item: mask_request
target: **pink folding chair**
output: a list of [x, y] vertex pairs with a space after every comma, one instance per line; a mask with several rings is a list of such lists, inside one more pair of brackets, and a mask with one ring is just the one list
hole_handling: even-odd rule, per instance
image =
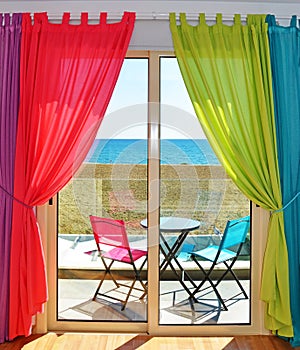
[[[141, 278], [141, 272], [147, 260], [147, 251], [139, 249], [132, 249], [129, 244], [125, 224], [123, 220], [116, 220], [108, 218], [103, 218], [91, 215], [90, 220], [92, 227], [95, 240], [99, 253], [101, 259], [105, 268], [105, 272], [103, 277], [100, 282], [94, 295], [93, 300], [97, 300], [97, 296], [101, 296], [122, 302], [122, 312], [125, 308], [133, 289], [144, 292], [139, 299], [143, 299], [147, 293], [147, 289], [146, 285]], [[114, 278], [112, 271], [112, 264], [117, 261], [131, 265], [134, 273], [133, 279], [130, 285], [121, 283]], [[121, 286], [129, 289], [127, 294], [125, 300], [116, 297], [107, 293], [102, 293], [100, 291], [104, 281], [109, 275], [112, 280], [118, 289]], [[141, 258], [145, 258], [138, 269], [136, 265], [136, 261]], [[142, 288], [135, 287], [136, 281], [139, 281]], [[110, 249], [104, 250], [103, 248], [103, 245]], [[111, 260], [108, 264], [106, 260]]]

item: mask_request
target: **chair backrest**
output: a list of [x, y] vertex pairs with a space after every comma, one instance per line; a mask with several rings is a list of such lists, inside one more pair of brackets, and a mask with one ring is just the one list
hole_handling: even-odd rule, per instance
[[125, 222], [122, 220], [116, 220], [108, 218], [104, 218], [90, 215], [90, 220], [92, 227], [95, 240], [97, 244], [103, 244], [115, 247], [119, 247], [129, 249], [129, 244], [127, 234], [125, 227]]
[[224, 231], [222, 240], [220, 244], [220, 249], [226, 249], [237, 245], [245, 242], [247, 234], [249, 230], [250, 226], [250, 216], [246, 216], [246, 217], [228, 221], [226, 225], [226, 227]]

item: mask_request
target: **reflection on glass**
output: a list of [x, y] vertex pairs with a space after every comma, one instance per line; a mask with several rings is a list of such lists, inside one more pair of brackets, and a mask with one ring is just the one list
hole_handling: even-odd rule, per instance
[[[69, 320], [143, 322], [147, 321], [147, 298], [142, 298], [143, 291], [133, 290], [124, 309], [119, 301], [97, 295], [93, 300], [99, 281], [104, 275], [104, 266], [99, 256], [93, 234], [89, 216], [93, 215], [98, 217], [124, 221], [130, 245], [135, 249], [135, 255], [137, 250], [147, 249], [146, 230], [140, 226], [140, 220], [146, 217], [147, 189], [147, 109], [148, 87], [148, 59], [126, 59], [105, 116], [93, 145], [89, 152], [83, 165], [68, 185], [59, 193], [58, 251], [58, 320]], [[101, 293], [122, 299], [129, 289], [123, 288], [117, 288], [112, 279], [107, 279], [101, 287]], [[128, 264], [120, 262], [115, 262], [112, 267], [117, 276], [117, 281], [127, 284], [129, 275]], [[145, 266], [141, 275], [143, 283], [147, 282], [147, 272]], [[142, 259], [138, 259], [136, 263], [138, 268]], [[104, 250], [109, 250], [108, 246], [104, 246]], [[139, 281], [135, 286], [140, 288]]]
[[[219, 285], [220, 293], [225, 298], [228, 311], [224, 311], [223, 306], [208, 282], [204, 284], [199, 294], [193, 295], [193, 291], [198, 287], [204, 276], [199, 267], [191, 258], [191, 252], [199, 250], [211, 245], [218, 245], [221, 237], [219, 233], [224, 231], [227, 221], [239, 217], [249, 215], [250, 203], [239, 191], [227, 176], [210, 146], [195, 115], [192, 105], [187, 93], [175, 58], [164, 57], [160, 59], [161, 81], [161, 158], [160, 164], [161, 182], [160, 192], [161, 239], [160, 292], [159, 305], [160, 325], [217, 324], [235, 323], [240, 324], [250, 324], [250, 304], [232, 280], [222, 281]], [[249, 270], [250, 246], [249, 237], [243, 247], [242, 259], [239, 263], [244, 273], [239, 276], [248, 296], [250, 291]]]

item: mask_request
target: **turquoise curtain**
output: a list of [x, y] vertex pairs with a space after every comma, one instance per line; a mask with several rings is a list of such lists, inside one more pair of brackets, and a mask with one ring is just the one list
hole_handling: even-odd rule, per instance
[[282, 198], [278, 162], [270, 59], [268, 33], [265, 15], [247, 15], [247, 24], [241, 24], [240, 15], [235, 15], [233, 26], [223, 25], [221, 15], [217, 15], [216, 25], [209, 26], [206, 22], [204, 14], [200, 14], [198, 26], [189, 25], [184, 14], [180, 14], [180, 26], [176, 22], [175, 14], [170, 14], [170, 24], [176, 56], [188, 92], [199, 120], [209, 141], [225, 170], [239, 188], [250, 200], [264, 208], [276, 213], [271, 216], [268, 233], [268, 238], [264, 258], [261, 297], [266, 303], [265, 316], [265, 327], [282, 336], [292, 337], [293, 333], [290, 306], [288, 255], [284, 231], [284, 221], [282, 207]]
[[289, 340], [293, 346], [300, 346], [300, 270], [299, 266], [300, 260], [300, 150], [300, 69], [299, 65], [300, 61], [300, 32], [296, 25], [296, 16], [292, 16], [291, 25], [287, 27], [283, 27], [276, 24], [275, 17], [269, 15], [267, 18], [272, 72], [277, 141], [278, 157], [280, 177], [282, 192], [285, 232], [288, 251], [289, 266], [290, 300], [294, 336]]

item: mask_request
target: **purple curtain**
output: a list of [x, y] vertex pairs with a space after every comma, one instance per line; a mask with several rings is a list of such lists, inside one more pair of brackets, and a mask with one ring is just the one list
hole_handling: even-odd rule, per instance
[[12, 214], [12, 198], [14, 178], [14, 166], [16, 135], [19, 100], [19, 76], [20, 58], [21, 26], [22, 14], [4, 15], [0, 14], [0, 144], [0, 245], [0, 344], [8, 339], [9, 282], [10, 245], [10, 241]]

